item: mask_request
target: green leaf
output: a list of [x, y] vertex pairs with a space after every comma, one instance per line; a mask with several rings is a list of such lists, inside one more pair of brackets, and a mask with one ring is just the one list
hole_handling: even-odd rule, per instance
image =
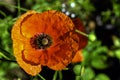
[[115, 51], [115, 54], [118, 59], [120, 59], [120, 49], [119, 49]]
[[73, 70], [75, 74], [80, 76], [81, 74], [81, 70], [82, 66], [79, 64], [78, 64], [74, 66]]
[[98, 74], [95, 78], [95, 80], [110, 80], [110, 79], [106, 74], [100, 73], [102, 74]]
[[107, 56], [101, 55], [94, 57], [94, 59], [92, 59], [91, 64], [94, 68], [99, 69], [104, 69], [108, 67], [107, 62], [106, 64]]
[[95, 72], [93, 71], [94, 70], [89, 67], [88, 67], [84, 69], [86, 70], [85, 71], [82, 77], [82, 80], [93, 80], [93, 79], [95, 76]]

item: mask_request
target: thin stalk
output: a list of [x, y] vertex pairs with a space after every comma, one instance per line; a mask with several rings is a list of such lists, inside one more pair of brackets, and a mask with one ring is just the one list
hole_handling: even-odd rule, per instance
[[42, 80], [46, 80], [44, 77], [39, 74], [38, 75]]
[[5, 58], [3, 59], [0, 58], [0, 61], [7, 62], [12, 62], [16, 63], [16, 61], [14, 60], [6, 60]]
[[80, 34], [87, 37], [89, 36], [85, 33], [77, 29], [75, 31]]
[[5, 55], [1, 52], [0, 51], [0, 56], [1, 56], [7, 60], [10, 60], [10, 58]]
[[30, 80], [34, 80], [34, 76], [30, 76]]
[[58, 71], [55, 71], [54, 75], [53, 76], [53, 80], [57, 80], [57, 77]]
[[58, 71], [59, 75], [59, 80], [62, 80], [63, 76], [62, 75], [62, 71]]
[[18, 15], [22, 14], [21, 13], [20, 6], [20, 0], [18, 0]]
[[81, 65], [81, 69], [80, 76], [80, 80], [83, 80], [82, 75], [83, 77], [84, 71], [84, 67], [85, 66]]
[[28, 11], [28, 9], [23, 8], [19, 7], [21, 8], [18, 8], [18, 6], [11, 5], [3, 2], [0, 2], [0, 5], [3, 5], [15, 8], [22, 10], [23, 11]]
[[[9, 58], [11, 54], [5, 50], [1, 48], [0, 49], [0, 56], [1, 56], [7, 60], [12, 60]], [[9, 56], [9, 57], [8, 58], [8, 56]]]
[[8, 17], [7, 16], [4, 12], [0, 10], [0, 15], [1, 13], [4, 17]]

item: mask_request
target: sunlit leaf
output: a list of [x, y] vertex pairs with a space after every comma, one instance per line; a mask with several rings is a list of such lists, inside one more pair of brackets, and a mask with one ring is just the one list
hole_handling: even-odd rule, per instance
[[106, 62], [107, 58], [107, 56], [101, 55], [94, 57], [94, 59], [92, 59], [91, 64], [94, 68], [99, 69], [104, 69], [108, 67], [106, 66], [108, 66]]
[[89, 68], [85, 68], [85, 71], [82, 77], [83, 80], [93, 80], [94, 76], [95, 78], [95, 72], [91, 69], [93, 68], [87, 67]]
[[110, 78], [105, 74], [101, 74], [103, 73], [99, 74], [95, 77], [95, 80], [110, 80]]
[[120, 49], [119, 49], [115, 51], [115, 54], [118, 59], [120, 59]]

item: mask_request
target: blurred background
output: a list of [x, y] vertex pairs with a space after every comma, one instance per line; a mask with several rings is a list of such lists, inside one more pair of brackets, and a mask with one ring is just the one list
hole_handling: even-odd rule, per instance
[[[72, 18], [76, 18], [76, 17], [80, 18], [83, 23], [89, 38], [88, 44], [83, 50], [84, 61], [79, 63], [73, 64], [68, 65], [68, 70], [63, 70], [60, 75], [57, 79], [57, 80], [61, 80], [60, 77], [61, 75], [62, 76], [62, 80], [120, 80], [120, 0], [0, 0], [0, 80], [43, 80], [38, 76], [33, 77], [26, 74], [17, 64], [13, 55], [12, 46], [12, 42], [10, 34], [11, 34], [11, 29], [14, 23], [19, 16], [24, 13], [28, 10], [35, 10], [39, 12], [42, 12], [46, 10], [57, 10], [61, 11], [67, 15]], [[41, 75], [47, 80], [53, 80], [53, 78], [55, 71], [48, 69], [50, 68], [44, 67], [42, 70]]]

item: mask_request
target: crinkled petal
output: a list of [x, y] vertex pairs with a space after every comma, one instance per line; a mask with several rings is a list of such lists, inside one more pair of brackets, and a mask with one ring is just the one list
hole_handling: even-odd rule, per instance
[[21, 24], [24, 20], [26, 18], [31, 15], [37, 13], [34, 11], [28, 11], [28, 12], [24, 14], [20, 17], [18, 19], [15, 23], [12, 29], [12, 35], [11, 35], [13, 40], [16, 39], [21, 40], [25, 40], [26, 39], [22, 34], [21, 28]]
[[[79, 48], [80, 49], [84, 48], [87, 44], [88, 42], [88, 38], [85, 36], [79, 33], [77, 33], [79, 37], [79, 39], [80, 39], [78, 44], [80, 45]], [[73, 22], [76, 28], [77, 29], [81, 31], [82, 32], [86, 33], [85, 28], [83, 25], [83, 24], [79, 18], [75, 18], [74, 20], [73, 18]]]
[[79, 50], [75, 55], [73, 59], [72, 58], [72, 63], [75, 63], [83, 61], [83, 59], [82, 50]]
[[32, 14], [25, 18], [24, 19], [22, 22], [20, 28], [21, 26], [21, 32], [24, 37], [29, 38], [30, 38], [37, 34], [41, 33], [45, 31], [46, 25], [42, 23], [44, 23], [41, 17], [41, 13], [36, 13]]
[[12, 29], [12, 33], [11, 37], [12, 35], [13, 45], [13, 51], [16, 58], [17, 62], [23, 70], [26, 70], [24, 71], [33, 76], [34, 76], [38, 74], [41, 70], [41, 65], [40, 64], [38, 65], [32, 65], [28, 63], [25, 61], [24, 61], [22, 52], [24, 49], [24, 45], [27, 44], [25, 43], [29, 41], [27, 38], [22, 35], [21, 31], [21, 27], [20, 27], [22, 22], [24, 19], [25, 18], [32, 14], [37, 13], [34, 11], [28, 11], [28, 12], [22, 15], [15, 23]]
[[[52, 47], [53, 48], [57, 48], [55, 49], [50, 49], [53, 50], [48, 52], [52, 54], [49, 54], [49, 60], [47, 64], [47, 66], [54, 70], [59, 70], [64, 69], [70, 62], [71, 64], [71, 62], [79, 47], [79, 45], [75, 40], [79, 39], [76, 34], [76, 36], [73, 34], [69, 34], [72, 36], [67, 35], [66, 40], [62, 41], [58, 41], [59, 43], [56, 42], [56, 46]], [[73, 38], [74, 36], [74, 40]]]
[[55, 64], [57, 65], [51, 66], [47, 66], [51, 69], [56, 70], [64, 70], [62, 69], [66, 68], [67, 65], [65, 64], [64, 66], [64, 64], [60, 62], [60, 63]]
[[38, 65], [32, 65], [28, 63], [25, 61], [24, 62], [23, 56], [21, 51], [24, 50], [24, 44], [18, 41], [19, 40], [14, 40], [13, 42], [14, 54], [18, 63], [23, 70], [27, 73], [33, 76], [37, 75], [37, 73], [38, 75], [41, 70], [41, 65], [40, 64]]

